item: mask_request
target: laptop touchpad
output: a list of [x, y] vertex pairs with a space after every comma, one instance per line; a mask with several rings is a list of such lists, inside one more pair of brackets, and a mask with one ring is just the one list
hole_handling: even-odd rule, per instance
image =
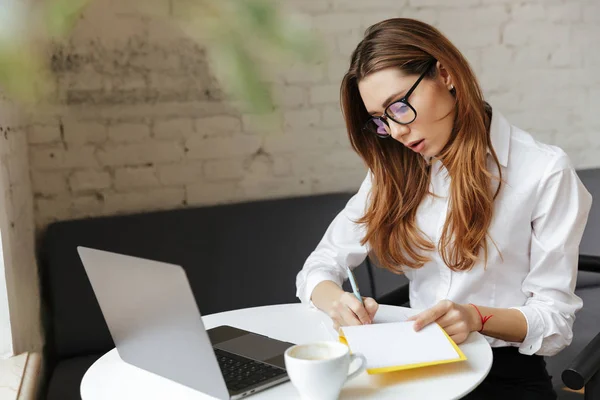
[[284, 342], [272, 339], [251, 333], [246, 335], [239, 337], [217, 344], [214, 347], [236, 354], [248, 357], [256, 360], [263, 361], [284, 353], [286, 349], [293, 345], [290, 343]]

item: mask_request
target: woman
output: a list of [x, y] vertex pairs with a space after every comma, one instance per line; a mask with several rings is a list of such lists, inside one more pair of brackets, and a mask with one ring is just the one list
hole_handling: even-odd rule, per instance
[[414, 319], [416, 330], [435, 321], [459, 344], [474, 330], [484, 334], [493, 348], [494, 364], [486, 380], [468, 398], [556, 399], [542, 356], [554, 355], [571, 343], [575, 314], [582, 306], [582, 300], [574, 294], [577, 271], [578, 249], [591, 205], [591, 197], [578, 178], [566, 154], [561, 149], [538, 142], [531, 135], [513, 126], [484, 100], [479, 85], [465, 58], [438, 30], [422, 22], [400, 18], [383, 21], [369, 28], [353, 53], [350, 67], [341, 84], [341, 103], [351, 144], [370, 170], [357, 193], [335, 219], [297, 277], [297, 297], [329, 314], [336, 326], [371, 323], [379, 305], [371, 298], [364, 299], [364, 307], [353, 295], [341, 289], [346, 267], [355, 268], [371, 252], [383, 267], [409, 278], [411, 307], [422, 310]]

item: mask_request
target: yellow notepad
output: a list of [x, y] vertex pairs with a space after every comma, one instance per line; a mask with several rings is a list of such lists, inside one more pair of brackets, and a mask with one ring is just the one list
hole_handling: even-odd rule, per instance
[[434, 323], [424, 327], [419, 333], [413, 330], [414, 321], [407, 321], [355, 326], [347, 326], [340, 328], [340, 341], [347, 344], [352, 352], [363, 354], [367, 360], [367, 373], [375, 374], [409, 369], [461, 361], [466, 360], [466, 356], [455, 343], [438, 324]]

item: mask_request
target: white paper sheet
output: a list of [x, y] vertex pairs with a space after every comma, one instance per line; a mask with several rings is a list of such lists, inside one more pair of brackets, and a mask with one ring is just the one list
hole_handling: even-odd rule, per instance
[[345, 337], [353, 353], [361, 353], [367, 358], [367, 369], [381, 368], [456, 359], [461, 358], [452, 343], [437, 323], [430, 324], [418, 332], [414, 332], [413, 321], [395, 322], [356, 326], [347, 326], [342, 328]]

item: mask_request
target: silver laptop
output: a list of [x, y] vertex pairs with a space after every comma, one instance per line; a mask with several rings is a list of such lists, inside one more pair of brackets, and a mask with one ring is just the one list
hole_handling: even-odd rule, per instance
[[180, 383], [219, 399], [238, 399], [288, 380], [284, 362], [284, 352], [291, 344], [229, 326], [221, 326], [206, 330], [184, 270], [180, 266], [83, 247], [77, 247], [78, 252], [119, 354], [124, 361], [143, 369]]

